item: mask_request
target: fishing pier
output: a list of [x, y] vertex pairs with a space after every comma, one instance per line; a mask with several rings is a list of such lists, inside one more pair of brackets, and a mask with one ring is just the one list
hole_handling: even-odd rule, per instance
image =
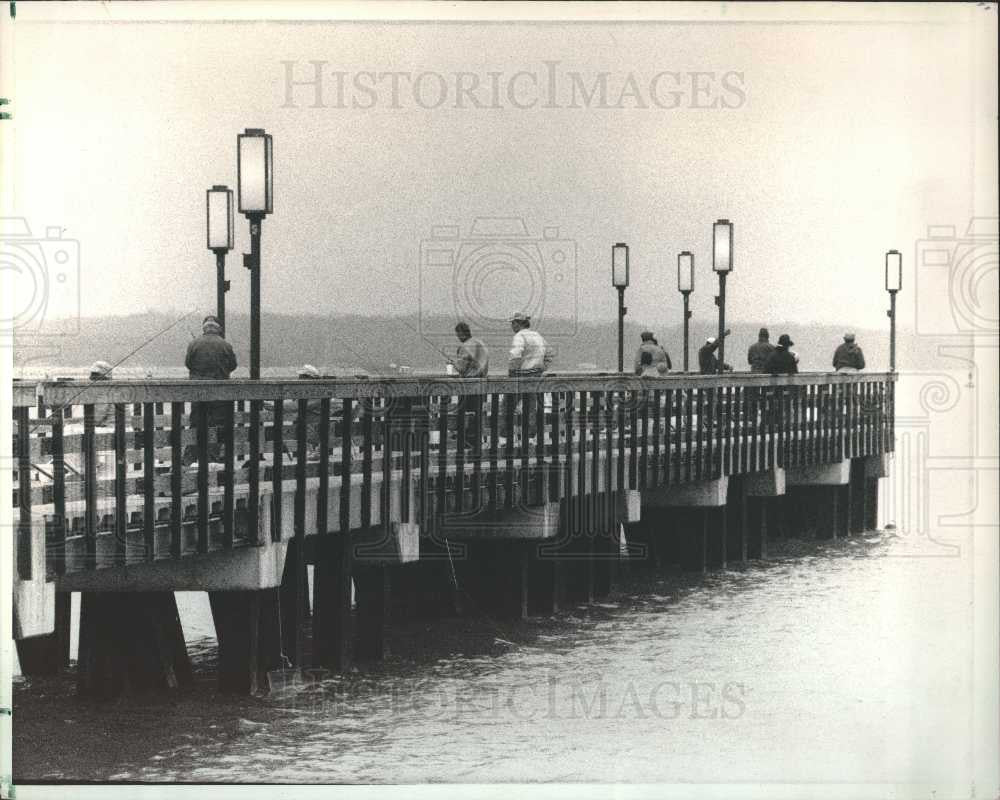
[[[108, 698], [133, 689], [177, 689], [192, 678], [173, 592], [208, 592], [219, 645], [219, 690], [249, 694], [267, 689], [267, 673], [283, 662], [341, 670], [382, 656], [386, 627], [395, 614], [450, 614], [479, 610], [508, 618], [547, 613], [607, 595], [623, 562], [651, 569], [710, 570], [767, 557], [767, 540], [781, 534], [845, 537], [876, 526], [877, 485], [894, 444], [894, 373], [766, 375], [732, 373], [716, 376], [548, 375], [536, 378], [407, 378], [378, 380], [14, 382], [15, 549], [14, 630], [23, 674], [55, 672], [69, 666], [70, 592], [81, 592], [77, 687], [82, 694]], [[310, 594], [306, 565], [314, 566]]]

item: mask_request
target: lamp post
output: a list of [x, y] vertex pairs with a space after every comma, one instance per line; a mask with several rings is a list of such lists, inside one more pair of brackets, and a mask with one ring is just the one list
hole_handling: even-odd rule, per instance
[[216, 185], [206, 191], [207, 247], [215, 253], [217, 270], [217, 318], [225, 338], [225, 293], [230, 289], [230, 283], [225, 277], [225, 263], [226, 255], [234, 247], [234, 207], [232, 190], [223, 185]]
[[260, 379], [260, 250], [261, 228], [264, 217], [273, 211], [273, 182], [272, 137], [262, 129], [248, 129], [237, 136], [239, 211], [247, 217], [250, 229], [251, 252], [244, 255], [244, 266], [251, 270], [251, 354], [250, 379]]
[[612, 249], [612, 282], [618, 293], [618, 373], [624, 372], [624, 317], [627, 312], [624, 302], [625, 289], [629, 283], [629, 261], [628, 246], [623, 243], [616, 243]]
[[689, 308], [689, 297], [694, 288], [694, 255], [688, 251], [684, 251], [678, 254], [677, 273], [677, 287], [683, 298], [683, 358], [684, 372], [689, 372], [689, 323], [692, 313]]
[[896, 294], [901, 290], [902, 278], [902, 265], [900, 252], [896, 250], [891, 250], [886, 252], [885, 261], [885, 285], [890, 297], [890, 308], [887, 312], [890, 322], [890, 372], [896, 372]]
[[732, 271], [733, 231], [732, 223], [724, 219], [720, 219], [713, 224], [713, 269], [719, 276], [719, 295], [715, 298], [719, 309], [718, 331], [719, 357], [718, 361], [720, 374], [724, 373], [725, 363], [725, 304], [726, 300], [725, 291], [727, 274]]

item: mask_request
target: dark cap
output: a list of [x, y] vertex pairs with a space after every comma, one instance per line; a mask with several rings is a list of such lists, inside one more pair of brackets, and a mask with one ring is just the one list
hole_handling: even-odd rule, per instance
[[642, 341], [646, 341], [653, 340], [654, 336], [653, 332], [646, 330], [648, 331], [643, 331], [640, 335]]
[[766, 327], [762, 327], [759, 331], [759, 338], [769, 338], [769, 332]]
[[790, 338], [788, 334], [781, 334], [777, 343], [781, 346], [789, 347], [794, 345], [794, 342]]

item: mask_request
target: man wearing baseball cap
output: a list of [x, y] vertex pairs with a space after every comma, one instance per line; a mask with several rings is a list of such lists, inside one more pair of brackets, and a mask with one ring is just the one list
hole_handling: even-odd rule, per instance
[[520, 312], [512, 316], [510, 322], [514, 334], [509, 355], [508, 372], [509, 376], [535, 376], [543, 374], [551, 363], [552, 357], [546, 342], [540, 334], [530, 328], [531, 321], [529, 316]]
[[[701, 374], [717, 374], [719, 371], [719, 360], [715, 353], [720, 344], [715, 337], [708, 337], [698, 353], [699, 363], [699, 370]], [[732, 367], [727, 364], [723, 364], [723, 371], [731, 371]], [[731, 333], [730, 329], [726, 329], [723, 333], [723, 337], [727, 336]]]

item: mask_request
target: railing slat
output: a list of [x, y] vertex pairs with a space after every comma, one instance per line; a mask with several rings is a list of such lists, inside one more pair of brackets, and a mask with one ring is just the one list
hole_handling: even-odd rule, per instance
[[537, 505], [542, 504], [547, 494], [546, 486], [550, 476], [545, 457], [546, 452], [545, 439], [545, 395], [542, 391], [534, 395], [535, 417], [534, 421], [535, 441], [535, 457], [536, 465], [534, 476], [532, 499], [533, 503]]
[[125, 404], [117, 403], [114, 408], [115, 426], [115, 510], [116, 562], [121, 564], [125, 563], [127, 555], [127, 518], [126, 455]]
[[651, 482], [654, 487], [661, 485], [660, 474], [661, 440], [661, 412], [662, 392], [658, 389], [653, 391], [653, 410], [652, 469]]
[[235, 532], [235, 484], [236, 480], [235, 469], [234, 414], [233, 403], [229, 402], [224, 405], [223, 436], [224, 482], [223, 517], [223, 548], [227, 550], [233, 548]]
[[271, 506], [272, 512], [271, 541], [281, 541], [282, 529], [283, 482], [284, 436], [283, 416], [284, 410], [284, 401], [279, 399], [274, 402], [274, 414], [273, 439], [274, 445], [272, 471], [272, 487]]
[[52, 408], [52, 437], [53, 503], [54, 507], [53, 522], [53, 534], [50, 543], [54, 553], [54, 568], [56, 576], [65, 574], [66, 562], [66, 550], [65, 546], [67, 521], [65, 511], [65, 466], [63, 432], [63, 407]]
[[[351, 493], [350, 477], [352, 469], [353, 445], [352, 433], [353, 413], [353, 404], [351, 399], [343, 399], [342, 404], [341, 450], [341, 484], [339, 500], [339, 536], [349, 537], [351, 515], [350, 511]], [[328, 448], [328, 441], [321, 439], [321, 446], [325, 444]], [[322, 527], [319, 532], [326, 533]], [[327, 471], [322, 469], [321, 476]], [[328, 492], [328, 475], [326, 479]], [[327, 449], [327, 459], [330, 453]]]
[[171, 503], [170, 526], [170, 553], [172, 558], [179, 558], [181, 554], [182, 504], [183, 455], [182, 446], [182, 420], [184, 409], [184, 403], [178, 402], [171, 402], [171, 427], [170, 431], [171, 445]]
[[247, 515], [248, 535], [251, 540], [257, 544], [264, 544], [264, 535], [260, 525], [260, 431], [261, 400], [251, 400], [250, 405], [250, 455], [248, 481]]
[[198, 448], [197, 497], [197, 552], [203, 554], [209, 551], [209, 521], [210, 511], [208, 490], [209, 486], [208, 479], [209, 472], [208, 467], [208, 432], [209, 408], [207, 404], [202, 404], [196, 408]]
[[143, 408], [143, 432], [144, 436], [143, 457], [143, 529], [146, 561], [152, 561], [156, 558], [155, 543], [155, 461], [153, 441], [155, 408], [153, 403], [144, 403]]
[[95, 410], [93, 404], [89, 404], [84, 407], [84, 435], [83, 439], [85, 499], [86, 504], [84, 533], [85, 537], [85, 565], [88, 570], [96, 568], [97, 520], [97, 454], [94, 440], [95, 428]]
[[450, 396], [439, 396], [438, 409], [438, 429], [439, 437], [437, 466], [436, 491], [437, 498], [436, 507], [436, 515], [439, 520], [447, 511], [446, 503], [447, 499], [447, 452], [448, 430], [448, 409], [450, 401]]
[[505, 441], [504, 500], [504, 507], [508, 509], [512, 508], [513, 502], [513, 472], [515, 445], [515, 411], [518, 395], [509, 393], [504, 395], [505, 423], [504, 427]]
[[455, 513], [463, 513], [465, 505], [465, 450], [467, 430], [467, 421], [466, 417], [467, 409], [466, 397], [457, 397], [456, 414], [455, 474], [454, 488], [455, 494]]
[[31, 512], [32, 506], [31, 477], [29, 413], [30, 409], [25, 406], [14, 409], [17, 425], [18, 489], [19, 523], [17, 556], [18, 574], [22, 580], [31, 580], [33, 576], [33, 552]]

